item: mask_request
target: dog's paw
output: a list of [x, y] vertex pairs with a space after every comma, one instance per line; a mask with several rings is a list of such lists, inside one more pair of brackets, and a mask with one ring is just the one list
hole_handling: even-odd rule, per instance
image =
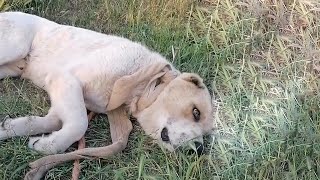
[[43, 136], [38, 136], [30, 137], [29, 140], [28, 146], [30, 149], [34, 149], [34, 150], [43, 154], [55, 154], [59, 153], [59, 151], [56, 146], [57, 146], [55, 141], [52, 137], [52, 135], [50, 136], [41, 135]]
[[1, 115], [0, 113], [0, 130], [5, 130], [6, 128], [5, 129], [6, 122], [9, 118], [10, 119], [12, 118], [8, 115]]
[[10, 130], [10, 127], [7, 120], [11, 119], [12, 118], [8, 115], [0, 115], [0, 140], [3, 140], [9, 138], [9, 135], [8, 134]]

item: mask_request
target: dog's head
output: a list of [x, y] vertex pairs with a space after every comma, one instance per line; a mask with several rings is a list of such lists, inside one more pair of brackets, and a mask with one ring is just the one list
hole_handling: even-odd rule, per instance
[[[140, 73], [136, 73], [130, 77], [128, 76], [126, 80], [122, 82], [116, 82], [115, 86], [122, 87], [117, 92], [117, 96], [112, 96], [108, 108], [113, 108], [122, 103], [117, 100], [124, 88], [133, 92], [122, 94], [123, 101], [129, 100], [127, 103], [130, 107], [131, 112], [148, 135], [157, 140], [160, 145], [171, 151], [192, 141], [199, 152], [203, 151], [203, 135], [210, 132], [213, 128], [213, 112], [211, 98], [207, 88], [204, 84], [202, 79], [196, 74], [190, 73], [180, 73], [170, 68], [170, 65], [158, 65], [149, 66]], [[139, 82], [133, 83], [128, 81], [128, 78]]]

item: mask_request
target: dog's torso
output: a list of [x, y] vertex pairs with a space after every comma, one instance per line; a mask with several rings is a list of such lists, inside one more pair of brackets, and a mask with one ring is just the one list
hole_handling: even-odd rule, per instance
[[[31, 45], [26, 55], [21, 55], [21, 58], [27, 63], [23, 69], [22, 77], [30, 80], [38, 86], [46, 90], [52, 78], [68, 75], [76, 77], [83, 87], [84, 97], [87, 108], [93, 111], [101, 113], [105, 113], [112, 87], [115, 81], [121, 77], [132, 74], [141, 68], [156, 62], [168, 62], [158, 54], [150, 51], [146, 48], [138, 43], [133, 42], [127, 39], [115, 36], [107, 35], [84, 29], [70, 26], [61, 25], [36, 16], [16, 13], [4, 13], [0, 19], [0, 23], [8, 23], [16, 29], [16, 38], [20, 38], [22, 41], [26, 41]], [[10, 32], [4, 32], [3, 36], [9, 36]], [[30, 31], [24, 31], [26, 27]], [[24, 32], [18, 32], [23, 28]], [[24, 36], [26, 32], [29, 36]]]

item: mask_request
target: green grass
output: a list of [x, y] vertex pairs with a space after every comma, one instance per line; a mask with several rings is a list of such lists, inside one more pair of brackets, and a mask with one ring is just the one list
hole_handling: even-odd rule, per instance
[[[180, 152], [172, 154], [163, 151], [146, 137], [138, 126], [135, 126], [127, 147], [124, 152], [107, 159], [82, 161], [81, 179], [237, 179], [320, 179], [320, 117], [319, 72], [313, 68], [320, 66], [320, 3], [316, 1], [290, 0], [265, 1], [245, 0], [238, 1], [234, 0], [134, 0], [126, 1], [110, 0], [106, 1], [64, 0], [4, 0], [0, 0], [0, 10], [18, 10], [39, 15], [63, 24], [74, 25], [105, 33], [110, 33], [126, 37], [143, 43], [164, 55], [173, 62], [180, 70], [199, 73], [216, 97], [219, 111], [215, 114], [217, 130], [214, 141], [208, 138], [207, 153], [199, 158], [192, 156], [187, 156]], [[14, 116], [37, 115], [45, 115], [49, 105], [48, 99], [43, 91], [22, 80], [7, 79], [0, 82], [0, 114], [9, 114]], [[27, 163], [41, 156], [27, 149], [27, 137], [10, 139], [0, 143], [0, 179], [21, 179], [28, 169]], [[99, 146], [111, 143], [105, 116], [98, 116], [89, 129], [87, 135], [88, 146]], [[68, 163], [51, 170], [45, 179], [70, 179], [72, 167], [72, 163]]]

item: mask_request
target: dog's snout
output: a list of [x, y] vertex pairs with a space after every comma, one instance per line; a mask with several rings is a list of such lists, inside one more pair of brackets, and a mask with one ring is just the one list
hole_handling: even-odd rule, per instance
[[169, 142], [170, 141], [168, 133], [168, 129], [166, 127], [162, 129], [161, 133], [161, 137], [162, 141], [167, 142]]
[[202, 154], [204, 150], [204, 147], [202, 143], [200, 142], [196, 142], [198, 141], [194, 142], [197, 154], [199, 155], [203, 155]]

